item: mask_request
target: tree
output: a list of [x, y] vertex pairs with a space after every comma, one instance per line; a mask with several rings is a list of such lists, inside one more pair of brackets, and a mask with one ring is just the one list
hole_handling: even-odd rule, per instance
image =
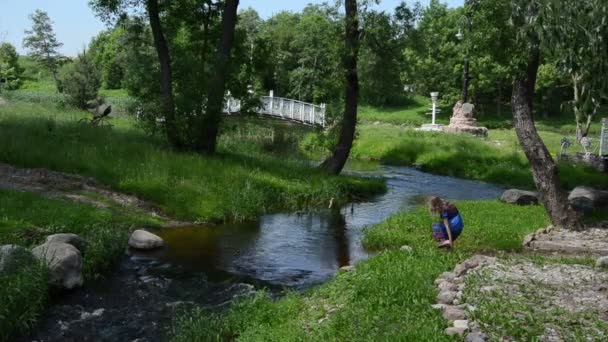
[[524, 52], [518, 59], [518, 72], [513, 84], [512, 101], [512, 106], [514, 126], [521, 146], [530, 163], [535, 184], [541, 195], [541, 199], [554, 225], [559, 228], [582, 229], [578, 216], [568, 204], [567, 196], [561, 188], [558, 165], [554, 161], [539, 135], [536, 129], [532, 115], [533, 111], [533, 101], [538, 71], [541, 59], [541, 36], [537, 35], [538, 30], [543, 24], [545, 11], [543, 5], [536, 0], [519, 0], [516, 5], [514, 26], [521, 28], [518, 34], [520, 51]]
[[222, 27], [220, 40], [215, 63], [215, 73], [208, 89], [206, 112], [203, 121], [203, 128], [199, 142], [200, 153], [213, 154], [216, 152], [217, 140], [223, 107], [226, 88], [231, 51], [233, 45], [237, 18], [238, 0], [226, 0], [222, 17]]
[[14, 46], [9, 43], [2, 43], [0, 46], [0, 92], [3, 88], [10, 90], [18, 89], [21, 85], [22, 82], [21, 77], [23, 70], [19, 63], [19, 57]]
[[126, 67], [124, 45], [125, 47], [126, 34], [125, 29], [120, 25], [108, 30], [100, 33], [90, 42], [88, 50], [88, 54], [100, 73], [102, 84], [105, 89], [119, 89], [123, 87], [123, 81], [125, 77], [125, 71]]
[[74, 62], [66, 64], [58, 71], [58, 81], [63, 91], [67, 96], [72, 105], [82, 109], [88, 108], [88, 102], [96, 99], [98, 95], [98, 91], [101, 85], [101, 79], [99, 73], [85, 49], [77, 58]]
[[52, 23], [47, 13], [37, 9], [30, 17], [32, 21], [32, 30], [25, 30], [25, 36], [22, 43], [25, 48], [30, 50], [29, 55], [34, 59], [42, 66], [48, 69], [51, 73], [56, 83], [57, 81], [57, 75], [58, 65], [61, 55], [58, 50], [63, 44], [58, 41], [53, 30]]
[[355, 136], [357, 119], [359, 87], [357, 68], [357, 63], [359, 48], [359, 39], [360, 33], [359, 28], [357, 2], [356, 0], [345, 0], [345, 54], [343, 58], [344, 69], [346, 81], [344, 114], [338, 143], [332, 155], [321, 164], [321, 168], [323, 168], [331, 174], [339, 174], [343, 168], [349, 156]]
[[560, 71], [564, 72], [570, 75], [573, 93], [573, 106], [577, 128], [577, 140], [587, 136], [594, 116], [599, 110], [602, 101], [608, 97], [608, 79], [604, 76], [608, 74], [608, 46], [605, 41], [608, 36], [608, 26], [606, 22], [608, 15], [608, 4], [601, 0], [593, 0], [577, 1], [572, 3], [554, 0], [548, 0], [546, 7], [547, 19], [544, 34], [546, 49], [549, 55], [555, 60]]

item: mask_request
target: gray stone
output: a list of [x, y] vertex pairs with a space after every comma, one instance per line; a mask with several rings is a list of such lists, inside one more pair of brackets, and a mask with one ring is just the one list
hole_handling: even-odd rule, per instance
[[443, 304], [434, 304], [430, 306], [432, 307], [432, 308], [436, 310], [443, 310], [449, 305]]
[[348, 272], [353, 271], [355, 267], [352, 265], [347, 265], [349, 266], [344, 266], [339, 269], [340, 271], [344, 272]]
[[438, 286], [439, 290], [442, 291], [458, 291], [458, 285], [452, 283], [447, 281], [442, 281]]
[[524, 205], [538, 204], [538, 194], [535, 192], [516, 189], [509, 189], [504, 192], [501, 197], [501, 201], [507, 203], [511, 204]]
[[590, 187], [582, 186], [581, 187], [577, 187], [569, 194], [568, 199], [570, 204], [575, 210], [587, 215], [593, 214], [595, 211], [608, 208], [608, 191], [595, 189]]
[[458, 336], [463, 337], [467, 331], [466, 329], [453, 327], [450, 327], [444, 330], [445, 334], [449, 336]]
[[105, 104], [101, 104], [96, 108], [96, 112], [95, 115], [98, 116], [104, 116], [108, 115], [112, 112], [112, 108], [111, 105]]
[[71, 245], [75, 247], [83, 254], [84, 254], [88, 245], [88, 242], [79, 236], [75, 234], [69, 233], [63, 233], [57, 234], [47, 236], [45, 243], [66, 243]]
[[151, 249], [155, 249], [164, 246], [164, 241], [160, 237], [144, 230], [137, 230], [132, 233], [129, 239], [128, 243], [130, 247], [137, 249], [147, 250]]
[[474, 332], [467, 334], [467, 335], [465, 339], [466, 342], [484, 342], [488, 341], [488, 336], [481, 332]]
[[453, 321], [466, 319], [466, 314], [463, 310], [458, 308], [454, 306], [447, 306], [443, 311], [443, 317], [447, 320]]
[[469, 328], [468, 320], [455, 320], [453, 324], [454, 327], [457, 328], [462, 328], [466, 330], [470, 329]]
[[4, 245], [0, 247], [0, 273], [4, 272], [8, 273], [13, 272], [24, 265], [28, 265], [35, 262], [35, 258], [31, 252], [27, 249], [20, 246], [14, 245]]
[[4, 98], [0, 97], [0, 106], [8, 105], [7, 104], [7, 102]]
[[608, 256], [604, 256], [599, 258], [598, 258], [596, 262], [596, 267], [604, 268], [608, 268]]
[[83, 281], [82, 272], [82, 257], [80, 251], [75, 247], [66, 243], [57, 243], [53, 242], [44, 244], [34, 248], [32, 252], [36, 257], [47, 265], [50, 271], [50, 283], [55, 286], [66, 289], [72, 289], [82, 285]]
[[453, 291], [443, 291], [438, 294], [437, 298], [437, 302], [440, 304], [452, 304], [452, 303], [457, 296], [457, 292]]
[[402, 251], [409, 253], [413, 252], [413, 248], [411, 246], [405, 245], [403, 246], [401, 246], [400, 249]]

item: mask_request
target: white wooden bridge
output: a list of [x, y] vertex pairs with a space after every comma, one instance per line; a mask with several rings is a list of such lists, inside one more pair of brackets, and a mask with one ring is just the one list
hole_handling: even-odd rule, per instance
[[[325, 127], [326, 122], [325, 117], [326, 109], [324, 104], [317, 105], [296, 100], [273, 96], [272, 90], [269, 96], [265, 96], [261, 98], [261, 105], [257, 111], [258, 115], [271, 117], [290, 121], [302, 124], [308, 125]], [[236, 115], [241, 114], [241, 101], [228, 96], [224, 106], [224, 114], [229, 115]]]

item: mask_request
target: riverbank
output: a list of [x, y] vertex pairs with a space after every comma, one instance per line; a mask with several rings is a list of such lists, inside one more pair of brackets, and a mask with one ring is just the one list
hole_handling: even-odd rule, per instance
[[299, 156], [279, 155], [266, 152], [257, 137], [233, 138], [237, 131], [227, 131], [220, 143], [219, 156], [211, 158], [191, 153], [174, 153], [166, 144], [162, 137], [146, 135], [131, 118], [125, 117], [112, 119], [113, 128], [97, 128], [77, 123], [78, 119], [90, 115], [84, 112], [47, 105], [30, 104], [17, 102], [0, 107], [0, 161], [21, 167], [39, 167], [91, 177], [116, 190], [136, 195], [155, 203], [167, 214], [181, 220], [200, 221], [246, 220], [264, 213], [280, 210], [298, 210], [306, 208], [327, 207], [332, 200], [337, 205], [385, 191], [382, 181], [344, 176], [334, 177], [297, 160]]
[[[466, 231], [458, 241], [454, 251], [438, 250], [430, 237], [429, 227], [433, 220], [424, 208], [395, 215], [386, 221], [368, 229], [364, 239], [365, 246], [379, 251], [378, 255], [357, 265], [353, 271], [339, 273], [336, 278], [305, 295], [291, 294], [275, 302], [261, 293], [253, 299], [237, 303], [225, 315], [212, 315], [200, 310], [186, 313], [176, 320], [173, 332], [176, 341], [217, 341], [235, 339], [246, 341], [260, 340], [271, 341], [296, 340], [407, 340], [433, 341], [452, 340], [442, 333], [447, 326], [439, 311], [432, 309], [437, 292], [433, 284], [435, 278], [471, 255], [480, 252], [501, 253], [521, 250], [523, 236], [550, 223], [543, 208], [539, 206], [518, 207], [493, 201], [465, 201], [457, 203], [466, 221]], [[404, 245], [411, 246], [412, 252], [399, 249]]]

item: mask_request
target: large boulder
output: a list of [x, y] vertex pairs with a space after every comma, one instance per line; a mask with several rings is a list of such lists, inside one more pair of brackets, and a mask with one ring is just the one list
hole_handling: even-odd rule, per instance
[[460, 101], [456, 103], [453, 109], [453, 114], [450, 120], [450, 125], [444, 130], [451, 133], [465, 133], [483, 137], [487, 137], [488, 133], [488, 129], [485, 127], [479, 127], [474, 117], [475, 107], [472, 103], [463, 103]]
[[51, 242], [35, 247], [32, 251], [35, 256], [47, 265], [50, 271], [50, 283], [55, 286], [66, 289], [71, 289], [83, 285], [82, 266], [82, 257], [80, 252], [77, 248], [70, 244], [58, 242]]
[[514, 189], [509, 189], [504, 192], [501, 197], [501, 201], [510, 204], [525, 205], [538, 204], [538, 195], [536, 192]]
[[577, 187], [569, 194], [568, 199], [571, 205], [576, 211], [581, 212], [586, 215], [591, 214], [597, 210], [608, 208], [608, 191], [594, 189], [590, 187], [583, 186]]
[[164, 241], [158, 236], [147, 231], [143, 230], [136, 230], [131, 235], [128, 242], [129, 246], [135, 249], [147, 250], [159, 248], [164, 245]]
[[60, 234], [55, 234], [47, 236], [45, 243], [66, 243], [71, 245], [75, 247], [83, 254], [85, 253], [88, 245], [88, 242], [76, 234], [68, 233], [62, 233]]
[[32, 264], [36, 260], [33, 254], [27, 249], [23, 247], [15, 245], [4, 245], [0, 247], [0, 273], [7, 273], [12, 272], [22, 266]]

